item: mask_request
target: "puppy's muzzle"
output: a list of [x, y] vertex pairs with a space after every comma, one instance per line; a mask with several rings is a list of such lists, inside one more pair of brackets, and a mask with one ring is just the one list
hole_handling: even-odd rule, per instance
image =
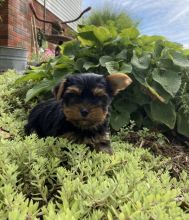
[[87, 117], [88, 113], [89, 115], [89, 110], [85, 108], [81, 108], [80, 111], [81, 116], [83, 117]]

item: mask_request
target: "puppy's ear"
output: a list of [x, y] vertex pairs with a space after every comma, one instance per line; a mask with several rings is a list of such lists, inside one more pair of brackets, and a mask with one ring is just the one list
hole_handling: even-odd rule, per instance
[[55, 86], [53, 90], [53, 93], [56, 99], [59, 100], [60, 100], [61, 96], [62, 97], [65, 85], [65, 81], [67, 80], [64, 80], [62, 81]]
[[132, 83], [132, 79], [127, 75], [122, 73], [118, 73], [116, 74], [117, 73], [109, 75], [106, 78], [109, 83], [111, 86], [113, 91], [113, 95], [115, 95], [119, 93], [121, 91], [125, 89]]

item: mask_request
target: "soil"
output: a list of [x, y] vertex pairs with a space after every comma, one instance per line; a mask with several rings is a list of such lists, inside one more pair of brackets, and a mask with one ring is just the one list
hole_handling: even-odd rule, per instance
[[121, 138], [124, 141], [126, 141], [133, 144], [134, 146], [138, 147], [142, 147], [148, 149], [153, 155], [157, 156], [161, 155], [165, 157], [170, 158], [172, 164], [172, 168], [170, 171], [171, 176], [176, 178], [179, 179], [180, 174], [184, 169], [189, 175], [189, 142], [186, 140], [179, 137], [174, 137], [174, 135], [169, 135], [169, 138], [165, 137], [164, 141], [159, 141], [159, 137], [155, 135], [143, 137], [136, 132], [130, 131], [132, 132], [128, 132], [126, 136]]

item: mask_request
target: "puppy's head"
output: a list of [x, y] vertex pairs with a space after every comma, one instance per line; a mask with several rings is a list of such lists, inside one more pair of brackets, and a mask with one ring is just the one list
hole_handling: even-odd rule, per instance
[[119, 91], [123, 90], [131, 84], [132, 80], [125, 74], [112, 74], [106, 77], [104, 76], [92, 73], [84, 73], [70, 76], [56, 86], [54, 90], [54, 94], [57, 100], [62, 100], [63, 109], [66, 119], [74, 125], [82, 129], [89, 129], [94, 128], [103, 123], [107, 116], [109, 107], [111, 103], [112, 99]]

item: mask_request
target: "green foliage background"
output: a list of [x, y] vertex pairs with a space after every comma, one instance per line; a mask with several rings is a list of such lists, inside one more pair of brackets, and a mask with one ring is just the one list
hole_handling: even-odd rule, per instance
[[0, 0], [0, 7], [1, 5], [1, 4], [6, 0]]
[[136, 122], [137, 127], [160, 128], [158, 129], [169, 130], [175, 129], [179, 133], [189, 138], [189, 59], [188, 61], [189, 52], [180, 45], [169, 41], [161, 36], [147, 36], [141, 35], [136, 27], [124, 28], [118, 31], [116, 26], [109, 23], [104, 26], [85, 25], [78, 28], [77, 39], [63, 44], [62, 48], [62, 56], [53, 59], [39, 67], [34, 67], [26, 72], [26, 74], [16, 82], [23, 82], [31, 80], [35, 81], [35, 86], [27, 92], [26, 98], [26, 102], [42, 94], [48, 94], [55, 84], [69, 74], [73, 74], [87, 72], [93, 72], [106, 75], [114, 73], [127, 73], [133, 79], [133, 83], [123, 92], [116, 97], [113, 103], [110, 123], [113, 129], [118, 130], [123, 126], [128, 125], [131, 119]]
[[116, 29], [117, 32], [121, 32], [121, 30], [135, 26], [139, 25], [138, 24], [138, 22], [133, 21], [130, 17], [126, 12], [119, 9], [119, 10], [114, 9], [116, 8], [111, 8], [111, 6], [107, 4], [105, 6], [99, 9], [93, 9], [88, 17], [83, 20], [83, 24], [86, 25], [93, 25], [98, 26], [111, 27], [115, 29]]
[[165, 220], [178, 219], [187, 220], [189, 216], [187, 212], [187, 208], [189, 204], [189, 193], [188, 195], [189, 182], [187, 174], [183, 171], [179, 179], [171, 178], [169, 171], [171, 168], [171, 161], [161, 157], [154, 157], [145, 149], [135, 147], [126, 143], [120, 141], [119, 135], [112, 138], [112, 144], [115, 154], [111, 156], [101, 153], [89, 152], [84, 145], [72, 145], [63, 139], [57, 139], [51, 138], [43, 139], [39, 139], [34, 135], [25, 138], [23, 127], [26, 122], [28, 112], [35, 103], [25, 104], [24, 97], [27, 90], [34, 85], [31, 83], [15, 85], [15, 80], [21, 77], [13, 72], [10, 72], [0, 76], [0, 185], [0, 219], [5, 220], [22, 220], [29, 219], [34, 220], [43, 218], [45, 220], [73, 220], [86, 219], [95, 220], [106, 219], [110, 220], [117, 219], [147, 220], [152, 219]]

